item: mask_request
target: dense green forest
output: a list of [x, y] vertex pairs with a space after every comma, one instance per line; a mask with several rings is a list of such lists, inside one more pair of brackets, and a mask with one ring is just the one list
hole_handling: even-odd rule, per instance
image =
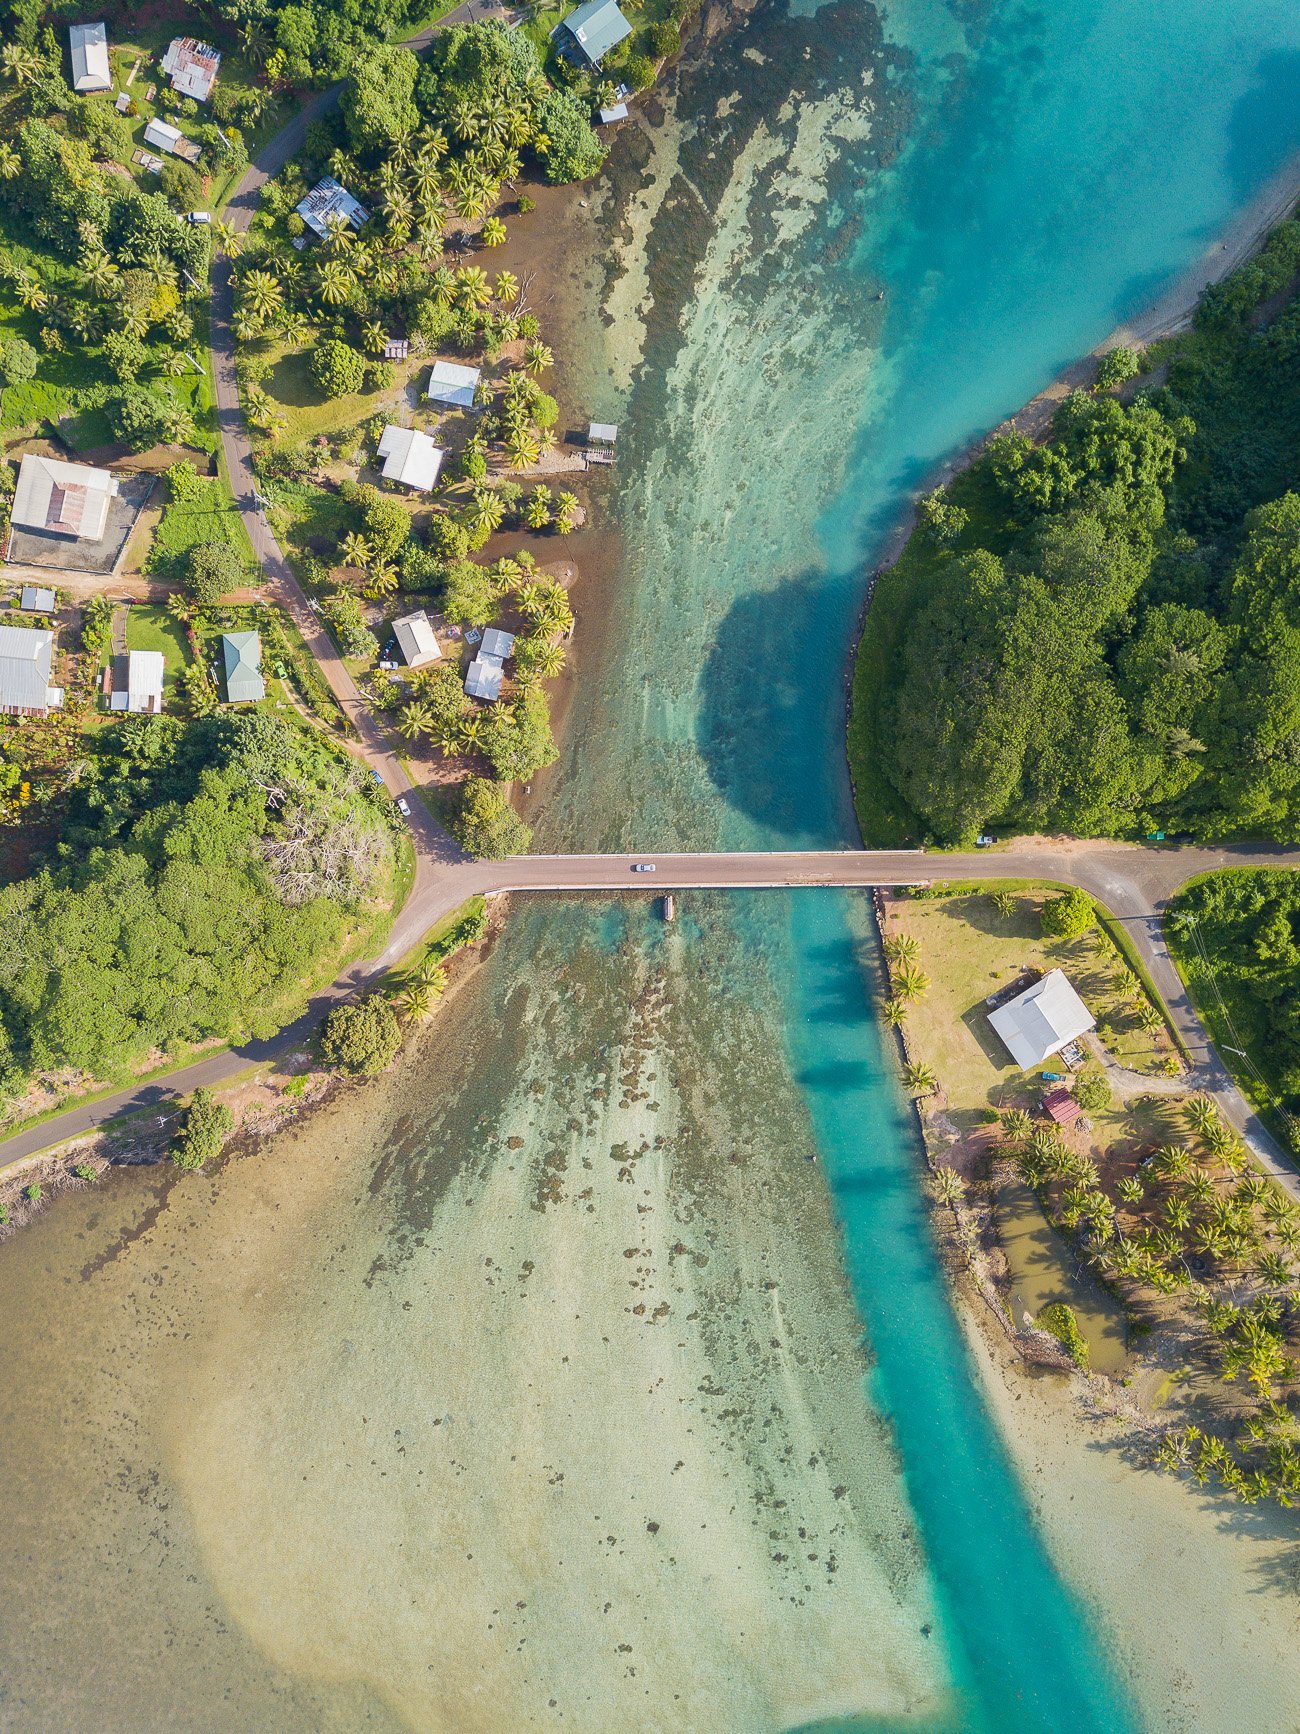
[[969, 841], [982, 830], [1140, 836], [1159, 829], [1205, 837], [1300, 838], [1300, 492], [1300, 392], [1300, 301], [1284, 299], [1300, 266], [1300, 221], [1276, 229], [1262, 254], [1204, 295], [1191, 332], [1146, 352], [1138, 391], [1115, 389], [1138, 365], [1126, 351], [1108, 358], [1094, 390], [1067, 397], [1043, 446], [1014, 433], [998, 436], [949, 487], [922, 500], [917, 526], [898, 565], [879, 577], [859, 652], [849, 742], [861, 825], [868, 845], [910, 840]]
[[206, 1039], [272, 1034], [301, 1003], [313, 983], [333, 977], [349, 937], [383, 916], [393, 885], [396, 850], [391, 804], [366, 771], [311, 732], [251, 713], [185, 724], [172, 717], [137, 718], [101, 730], [81, 769], [53, 857], [37, 872], [0, 889], [0, 1097], [17, 1095], [31, 1074], [70, 1071], [111, 1076], [152, 1052]]

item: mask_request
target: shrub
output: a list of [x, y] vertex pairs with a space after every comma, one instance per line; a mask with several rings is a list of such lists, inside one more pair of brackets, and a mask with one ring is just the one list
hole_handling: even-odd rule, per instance
[[75, 1178], [84, 1181], [90, 1181], [95, 1179], [97, 1175], [97, 1169], [90, 1163], [78, 1163], [73, 1165], [72, 1172]]
[[377, 490], [368, 489], [362, 492], [360, 500], [366, 537], [375, 553], [382, 558], [392, 558], [397, 556], [411, 537], [411, 518], [400, 499], [380, 494]]
[[552, 90], [537, 104], [536, 127], [550, 140], [546, 160], [546, 173], [549, 183], [560, 184], [581, 180], [596, 173], [604, 162], [606, 153], [588, 122], [585, 108], [568, 92]]
[[336, 631], [344, 656], [358, 658], [373, 656], [378, 651], [378, 639], [366, 624], [362, 609], [356, 597], [347, 592], [340, 592], [324, 603], [324, 614]]
[[1087, 932], [1096, 923], [1096, 906], [1083, 888], [1075, 887], [1059, 896], [1049, 898], [1044, 904], [1041, 914], [1041, 930], [1044, 937], [1073, 938]]
[[448, 563], [443, 600], [443, 613], [450, 623], [462, 625], [486, 625], [496, 610], [497, 602], [494, 584], [487, 569], [467, 559], [460, 559]]
[[227, 542], [203, 541], [192, 547], [187, 554], [184, 583], [187, 593], [201, 606], [210, 606], [243, 582], [245, 573], [243, 565], [234, 549]]
[[650, 88], [654, 84], [655, 70], [654, 62], [647, 56], [642, 54], [633, 54], [628, 57], [623, 69], [624, 80], [636, 93]]
[[5, 385], [17, 385], [31, 380], [37, 372], [39, 357], [34, 347], [22, 338], [14, 338], [0, 347], [0, 373]]
[[1062, 1344], [1077, 1366], [1086, 1371], [1089, 1365], [1088, 1346], [1081, 1333], [1073, 1310], [1063, 1302], [1047, 1304], [1038, 1314], [1038, 1324]]
[[318, 346], [312, 354], [310, 369], [312, 379], [325, 396], [331, 398], [360, 392], [365, 382], [366, 363], [364, 357], [345, 343], [335, 339], [329, 339]]
[[185, 1115], [185, 1120], [172, 1146], [171, 1159], [177, 1167], [187, 1171], [196, 1171], [209, 1159], [219, 1155], [234, 1125], [234, 1116], [226, 1104], [216, 1101], [210, 1089], [202, 1087], [195, 1091]]
[[162, 191], [177, 209], [189, 211], [200, 207], [204, 194], [203, 180], [191, 165], [175, 157], [169, 157], [165, 162], [159, 178], [159, 183]]
[[1134, 350], [1125, 346], [1116, 346], [1104, 354], [1099, 361], [1096, 377], [1097, 389], [1105, 391], [1118, 386], [1137, 376], [1141, 370], [1140, 359]]
[[31, 1202], [36, 1203], [40, 1201], [43, 1191], [41, 1182], [32, 1182], [23, 1188], [23, 1196]]
[[679, 52], [681, 43], [679, 26], [671, 20], [665, 19], [653, 25], [647, 34], [647, 39], [652, 53], [659, 58], [668, 57]]
[[389, 1065], [400, 1047], [401, 1037], [396, 1016], [385, 998], [373, 993], [360, 1001], [337, 1006], [326, 1017], [321, 1039], [322, 1059], [332, 1068], [353, 1075], [373, 1075]]
[[1084, 1110], [1091, 1113], [1099, 1112], [1109, 1107], [1113, 1099], [1112, 1087], [1102, 1066], [1094, 1061], [1083, 1068], [1075, 1079], [1074, 1090], [1075, 1098]]
[[467, 852], [480, 858], [497, 859], [526, 852], [531, 842], [531, 830], [512, 809], [502, 787], [487, 779], [470, 776], [462, 787], [451, 825], [452, 834]]

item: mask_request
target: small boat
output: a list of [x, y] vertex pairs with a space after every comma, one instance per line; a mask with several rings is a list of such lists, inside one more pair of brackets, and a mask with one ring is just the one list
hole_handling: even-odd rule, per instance
[[664, 895], [661, 902], [661, 912], [664, 922], [672, 922], [675, 918], [675, 900], [672, 892]]

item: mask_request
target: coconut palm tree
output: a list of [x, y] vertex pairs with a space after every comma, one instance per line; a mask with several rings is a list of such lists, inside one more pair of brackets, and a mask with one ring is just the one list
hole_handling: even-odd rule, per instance
[[914, 963], [906, 963], [897, 970], [894, 981], [894, 989], [896, 996], [910, 1002], [916, 1000], [929, 988], [929, 977]]
[[470, 502], [465, 509], [465, 519], [475, 531], [486, 531], [490, 534], [500, 527], [505, 515], [505, 508], [499, 496], [493, 489], [480, 486], [475, 488]]
[[116, 263], [101, 250], [89, 256], [82, 265], [88, 285], [98, 295], [106, 297], [112, 293], [120, 275], [120, 270]]
[[562, 491], [557, 495], [556, 506], [555, 526], [560, 534], [569, 534], [574, 528], [580, 502], [572, 492]]
[[40, 312], [49, 304], [49, 296], [37, 280], [23, 273], [18, 280], [16, 286], [17, 297], [25, 309]]
[[456, 270], [456, 300], [464, 308], [471, 309], [488, 306], [492, 298], [492, 290], [486, 272], [476, 266], [466, 266]]
[[433, 996], [427, 986], [417, 980], [409, 979], [395, 996], [394, 1004], [401, 1017], [407, 1022], [421, 1022], [430, 1015], [433, 1005]]
[[1286, 1288], [1290, 1286], [1292, 1279], [1292, 1268], [1288, 1261], [1280, 1254], [1274, 1251], [1269, 1251], [1260, 1256], [1256, 1265], [1257, 1273], [1267, 1282]]
[[458, 741], [463, 749], [472, 750], [478, 746], [482, 736], [483, 721], [479, 713], [473, 712], [460, 719], [457, 731]]
[[1163, 1211], [1164, 1218], [1171, 1228], [1180, 1232], [1186, 1231], [1191, 1225], [1191, 1214], [1187, 1201], [1180, 1197], [1172, 1196], [1165, 1200]]
[[554, 354], [550, 347], [539, 339], [531, 339], [526, 343], [524, 351], [524, 366], [530, 374], [536, 377], [551, 367], [554, 362]]
[[1141, 1181], [1135, 1176], [1129, 1176], [1121, 1179], [1117, 1185], [1117, 1191], [1121, 1199], [1126, 1203], [1133, 1205], [1140, 1204], [1144, 1196], [1144, 1191]]
[[955, 1207], [963, 1195], [963, 1187], [961, 1179], [956, 1170], [949, 1166], [940, 1165], [932, 1172], [929, 1182], [931, 1192], [936, 1201], [950, 1207]]
[[904, 1001], [891, 997], [884, 1002], [883, 1011], [886, 1021], [894, 1027], [901, 1027], [907, 1018], [908, 1007]]
[[17, 152], [6, 141], [0, 141], [0, 179], [10, 180], [16, 177], [21, 167], [21, 160]]
[[397, 728], [405, 739], [412, 740], [430, 731], [431, 713], [428, 706], [422, 702], [414, 701], [404, 706], [399, 713]]
[[[527, 469], [539, 460], [541, 452], [540, 443], [531, 428], [525, 426], [511, 429], [505, 442], [506, 454], [513, 469], [520, 470]], [[531, 527], [544, 527], [545, 519]]]
[[550, 522], [551, 517], [552, 497], [550, 489], [543, 484], [539, 484], [529, 496], [525, 512], [525, 519], [528, 526], [533, 529], [544, 529]]
[[218, 220], [212, 226], [212, 234], [215, 248], [233, 261], [238, 258], [243, 248], [243, 237], [232, 225], [222, 220]]
[[908, 1062], [904, 1069], [904, 1082], [909, 1092], [916, 1096], [927, 1096], [933, 1094], [938, 1088], [937, 1075], [932, 1067], [923, 1061]]
[[1164, 1178], [1175, 1181], [1185, 1177], [1191, 1166], [1191, 1155], [1184, 1146], [1171, 1144], [1163, 1147], [1156, 1153], [1154, 1165]]
[[367, 569], [373, 556], [372, 545], [361, 532], [351, 531], [342, 540], [339, 546], [339, 555], [342, 565], [352, 568], [363, 570]]
[[415, 978], [435, 996], [440, 996], [446, 989], [448, 979], [446, 967], [441, 960], [427, 955], [414, 972]]
[[518, 277], [512, 272], [503, 270], [497, 273], [494, 279], [494, 297], [499, 306], [506, 307], [512, 305], [518, 298], [520, 290]]
[[339, 212], [328, 215], [325, 222], [326, 232], [324, 246], [328, 255], [337, 256], [350, 252], [356, 244], [357, 239], [356, 232], [350, 220]]
[[557, 678], [562, 672], [565, 665], [566, 657], [563, 646], [555, 643], [548, 643], [540, 649], [534, 662], [534, 666], [539, 676], [544, 679]]
[[31, 49], [15, 43], [5, 46], [0, 53], [0, 65], [6, 78], [20, 87], [33, 84], [40, 76], [44, 66], [41, 57]]
[[1208, 1137], [1220, 1124], [1219, 1113], [1214, 1103], [1205, 1095], [1195, 1095], [1186, 1105], [1187, 1118], [1194, 1131], [1203, 1137]]
[[368, 599], [379, 600], [396, 592], [398, 586], [399, 574], [396, 565], [386, 560], [376, 560], [369, 569], [364, 593]]
[[1215, 1187], [1211, 1175], [1203, 1168], [1193, 1167], [1187, 1179], [1185, 1187], [1186, 1195], [1190, 1202], [1199, 1206], [1204, 1206], [1211, 1202], [1215, 1196]]
[[504, 222], [498, 217], [492, 216], [485, 219], [480, 230], [480, 242], [485, 247], [492, 248], [503, 244], [507, 238], [507, 232]]
[[328, 259], [320, 266], [317, 276], [317, 291], [322, 301], [328, 305], [338, 305], [347, 299], [353, 285], [353, 274], [340, 259]]
[[442, 178], [438, 163], [438, 158], [426, 145], [418, 151], [413, 159], [410, 172], [410, 186], [416, 200], [423, 206], [427, 208], [432, 206], [441, 192]]
[[457, 280], [455, 271], [444, 265], [437, 267], [428, 277], [428, 287], [436, 304], [445, 308], [451, 307], [456, 299]]
[[891, 935], [886, 939], [884, 947], [886, 957], [893, 963], [915, 962], [919, 960], [920, 950], [919, 943], [913, 935], [901, 933]]
[[241, 301], [258, 320], [264, 323], [270, 320], [283, 304], [283, 293], [277, 280], [268, 271], [257, 269], [246, 273], [240, 280], [239, 291]]

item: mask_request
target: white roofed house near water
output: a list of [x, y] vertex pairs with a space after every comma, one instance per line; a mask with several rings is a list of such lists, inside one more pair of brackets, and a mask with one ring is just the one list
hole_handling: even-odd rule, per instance
[[1027, 1071], [1093, 1028], [1096, 1021], [1060, 968], [1050, 971], [1039, 981], [989, 1014], [990, 1023], [1020, 1068]]
[[469, 664], [464, 683], [464, 690], [469, 696], [492, 702], [499, 700], [504, 671], [501, 660], [495, 656], [481, 654]]
[[429, 400], [460, 408], [473, 408], [480, 379], [480, 370], [440, 360], [433, 363], [426, 394]]
[[421, 491], [427, 491], [435, 487], [445, 453], [428, 435], [420, 431], [391, 424], [383, 431], [378, 447], [378, 456], [384, 460], [382, 471], [384, 478]]
[[73, 89], [79, 93], [90, 93], [108, 91], [113, 87], [109, 58], [106, 25], [102, 22], [72, 25], [69, 31]]

